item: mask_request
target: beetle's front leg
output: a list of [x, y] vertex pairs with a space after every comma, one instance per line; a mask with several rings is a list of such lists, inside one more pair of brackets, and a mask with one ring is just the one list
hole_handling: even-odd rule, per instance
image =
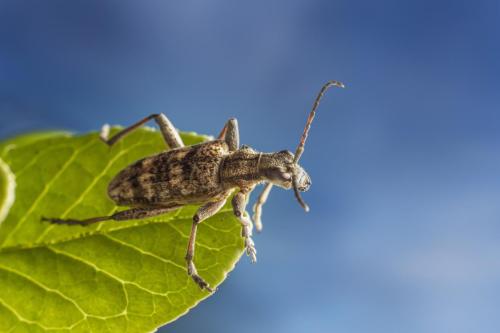
[[195, 246], [196, 240], [197, 226], [204, 220], [214, 215], [222, 208], [226, 201], [227, 197], [217, 202], [211, 202], [201, 206], [193, 217], [193, 222], [189, 240], [188, 245], [186, 256], [187, 270], [188, 274], [198, 285], [201, 289], [205, 289], [211, 292], [213, 292], [208, 283], [204, 279], [199, 276], [194, 263]]
[[262, 211], [262, 207], [266, 201], [273, 186], [271, 182], [267, 183], [262, 191], [253, 207], [253, 208], [254, 213], [253, 218], [257, 232], [261, 232], [263, 227], [261, 219]]
[[242, 226], [242, 235], [245, 239], [245, 245], [247, 254], [250, 258], [253, 264], [257, 261], [255, 245], [251, 237], [252, 235], [252, 223], [245, 210], [247, 201], [247, 193], [240, 191], [233, 197], [232, 201], [233, 211], [235, 215], [239, 220]]

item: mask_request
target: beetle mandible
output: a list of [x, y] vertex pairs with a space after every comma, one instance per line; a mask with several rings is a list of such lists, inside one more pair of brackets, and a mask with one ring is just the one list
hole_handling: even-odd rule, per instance
[[273, 185], [288, 189], [293, 189], [296, 198], [305, 211], [310, 210], [299, 194], [308, 190], [311, 184], [310, 177], [298, 163], [303, 152], [306, 139], [317, 108], [322, 97], [328, 88], [334, 86], [344, 88], [343, 83], [336, 81], [329, 81], [322, 87], [313, 104], [295, 154], [287, 150], [271, 153], [262, 153], [244, 145], [240, 147], [237, 119], [228, 120], [216, 140], [185, 147], [176, 129], [164, 114], [153, 114], [122, 130], [108, 140], [109, 127], [104, 127], [100, 137], [105, 143], [111, 146], [127, 134], [151, 120], [155, 120], [170, 150], [140, 160], [128, 166], [117, 174], [108, 186], [108, 195], [118, 206], [128, 206], [132, 208], [107, 216], [96, 217], [80, 220], [73, 219], [43, 218], [43, 220], [58, 224], [77, 225], [86, 225], [108, 220], [120, 221], [146, 218], [166, 213], [186, 205], [201, 205], [193, 217], [192, 227], [187, 247], [186, 260], [187, 272], [202, 290], [214, 291], [209, 285], [197, 272], [194, 259], [197, 228], [200, 223], [218, 212], [233, 192], [232, 205], [234, 214], [241, 223], [246, 251], [252, 262], [256, 262], [256, 250], [252, 237], [252, 222], [245, 210], [249, 195], [258, 183], [265, 183], [265, 187], [259, 196], [253, 208], [254, 213], [253, 218], [257, 232], [262, 229], [261, 210]]

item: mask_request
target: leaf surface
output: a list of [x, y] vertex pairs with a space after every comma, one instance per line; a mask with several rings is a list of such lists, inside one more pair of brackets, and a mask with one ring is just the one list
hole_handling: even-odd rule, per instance
[[[166, 149], [159, 133], [144, 128], [131, 134], [111, 148], [101, 142], [96, 133], [73, 137], [67, 133], [38, 133], [9, 140], [0, 144], [0, 157], [15, 176], [15, 201], [0, 226], [0, 332], [149, 332], [166, 323], [174, 320], [211, 294], [201, 290], [186, 273], [184, 258], [193, 215], [197, 207], [189, 206], [155, 218], [121, 222], [104, 222], [86, 227], [54, 225], [40, 222], [40, 217], [83, 218], [112, 214], [118, 207], [106, 196], [107, 184], [117, 172], [132, 162]], [[195, 261], [199, 272], [213, 287], [221, 283], [243, 253], [243, 241], [240, 235], [240, 226], [227, 206], [216, 215], [199, 226]], [[5, 200], [7, 179], [0, 167], [0, 207]], [[185, 133], [181, 136], [187, 145], [203, 141], [206, 137]]]

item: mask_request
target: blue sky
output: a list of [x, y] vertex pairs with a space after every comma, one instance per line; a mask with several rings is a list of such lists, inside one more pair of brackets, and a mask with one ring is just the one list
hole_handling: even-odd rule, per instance
[[314, 181], [304, 199], [311, 205], [311, 213], [303, 213], [290, 192], [274, 189], [263, 213], [264, 233], [255, 237], [260, 262], [253, 266], [244, 257], [217, 294], [161, 332], [333, 332], [499, 332], [500, 256], [500, 120], [498, 92], [500, 81], [500, 4], [496, 1], [282, 1], [263, 2], [191, 1], [175, 4], [157, 0], [145, 2], [121, 1], [42, 2], [30, 1], [0, 1], [0, 115], [0, 139], [32, 130], [61, 129], [82, 132], [99, 129], [103, 123], [129, 124], [151, 113], [163, 112], [181, 129], [216, 135], [229, 117], [239, 118], [241, 142], [264, 152], [295, 148], [314, 96], [325, 81], [335, 79], [346, 83], [345, 90], [330, 90], [321, 105], [301, 162]]

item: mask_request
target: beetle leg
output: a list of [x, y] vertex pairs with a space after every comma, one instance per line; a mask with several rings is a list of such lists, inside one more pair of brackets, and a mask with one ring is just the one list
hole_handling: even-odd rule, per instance
[[104, 125], [101, 131], [101, 138], [107, 145], [111, 146], [127, 134], [141, 126], [147, 122], [154, 119], [158, 125], [166, 143], [171, 149], [183, 147], [184, 144], [178, 132], [168, 118], [162, 113], [158, 114], [153, 114], [126, 128], [115, 134], [112, 138], [108, 139], [109, 125]]
[[219, 201], [214, 202], [210, 202], [200, 207], [196, 213], [193, 217], [193, 222], [188, 244], [186, 256], [185, 257], [187, 265], [187, 270], [188, 274], [198, 285], [201, 289], [205, 289], [209, 291], [209, 292], [213, 292], [208, 283], [202, 278], [198, 275], [193, 259], [194, 259], [197, 227], [202, 221], [214, 215], [222, 208], [226, 201], [227, 197]]
[[273, 185], [272, 183], [267, 183], [262, 191], [253, 207], [253, 211], [254, 213], [253, 218], [255, 226], [257, 232], [261, 232], [263, 227], [262, 224], [261, 219], [262, 211], [262, 207], [267, 200]]
[[42, 217], [42, 221], [45, 221], [56, 224], [75, 225], [80, 225], [84, 226], [103, 221], [112, 220], [118, 221], [122, 221], [136, 219], [142, 219], [163, 214], [182, 207], [181, 204], [177, 206], [168, 207], [162, 208], [134, 208], [118, 212], [112, 215], [108, 216], [95, 217], [81, 220], [71, 219], [48, 218]]
[[245, 210], [246, 206], [246, 198], [247, 194], [241, 190], [233, 197], [232, 201], [233, 211], [235, 215], [239, 220], [242, 226], [242, 236], [245, 240], [246, 253], [250, 258], [252, 263], [257, 262], [255, 245], [251, 237], [252, 235], [252, 223]]
[[230, 118], [226, 123], [224, 127], [220, 133], [218, 137], [218, 139], [223, 140], [227, 143], [230, 151], [235, 151], [239, 149], [239, 134], [238, 123], [236, 119], [234, 118]]

